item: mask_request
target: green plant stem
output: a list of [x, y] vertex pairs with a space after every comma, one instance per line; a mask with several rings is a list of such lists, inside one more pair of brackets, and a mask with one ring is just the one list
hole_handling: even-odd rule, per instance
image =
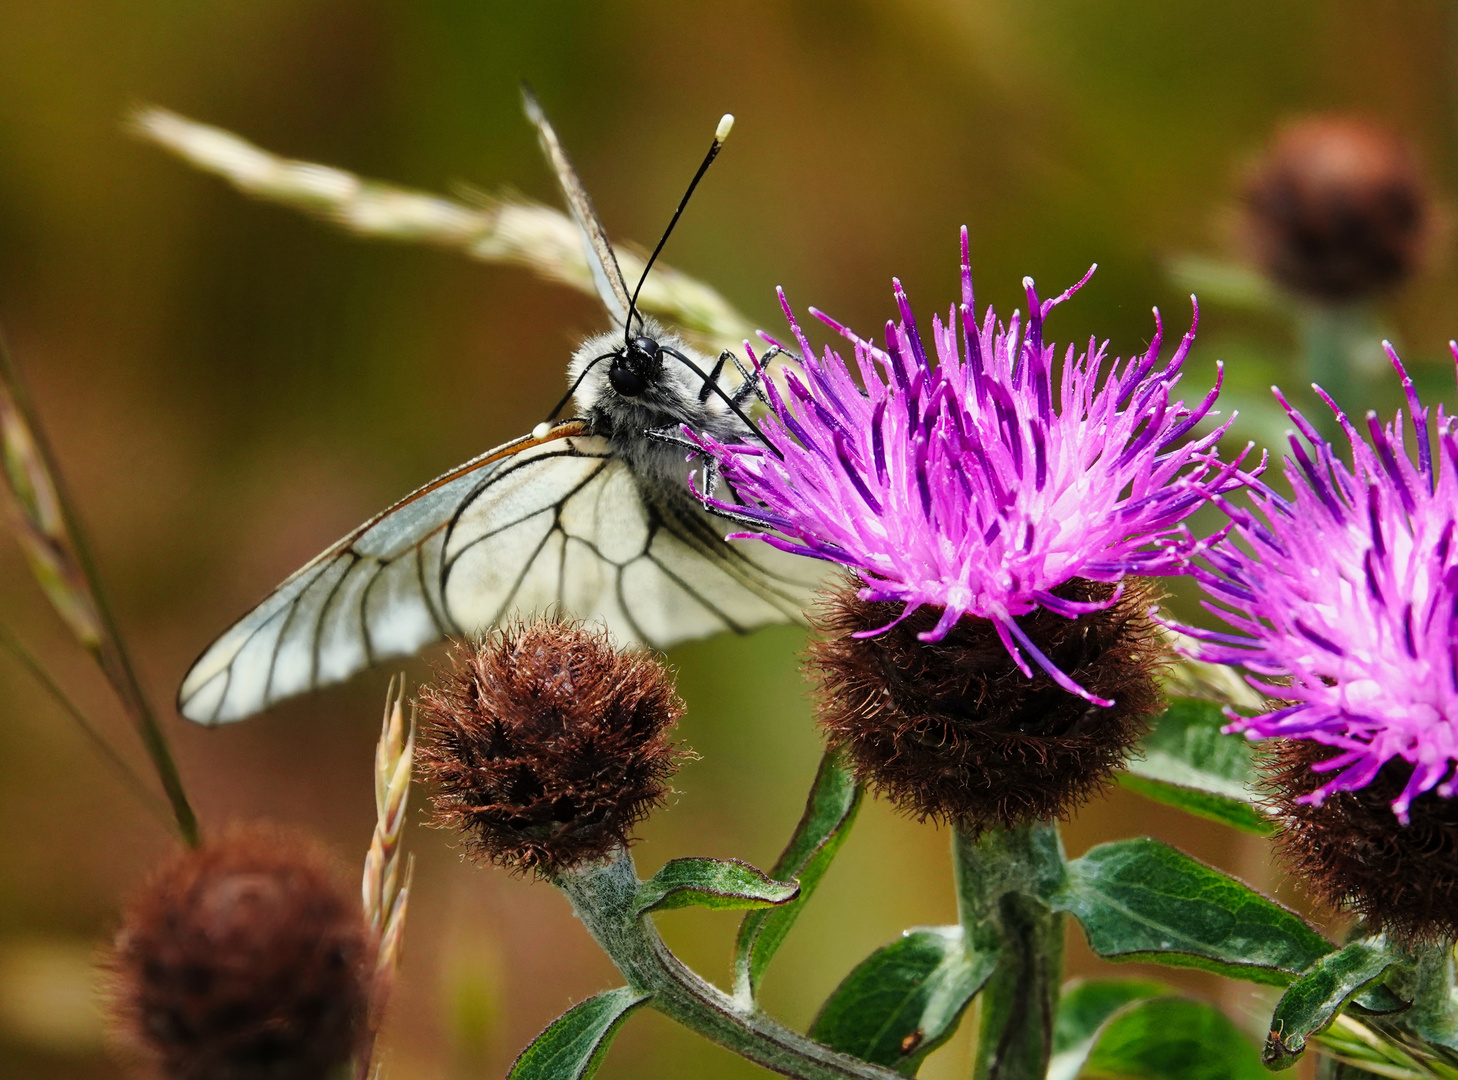
[[[1373, 361], [1380, 360], [1379, 335], [1366, 311], [1359, 306], [1312, 306], [1301, 311], [1297, 324], [1303, 368], [1299, 375], [1305, 384], [1317, 383], [1349, 415], [1359, 415], [1366, 409], [1361, 395], [1369, 374], [1360, 361], [1374, 350]], [[1306, 411], [1306, 415], [1328, 439], [1339, 442], [1342, 432], [1339, 424], [1327, 408]]]
[[192, 848], [200, 844], [199, 828], [166, 737], [144, 694], [105, 595], [67, 489], [44, 432], [30, 404], [27, 393], [4, 340], [0, 334], [0, 378], [30, 433], [56, 494], [56, 502], [73, 557], [84, 578], [102, 628], [101, 641], [89, 648], [117, 695], [150, 758], [172, 810], [180, 837]]
[[958, 828], [954, 833], [954, 858], [960, 919], [970, 948], [999, 951], [998, 965], [979, 998], [979, 1028], [973, 1080], [1043, 1080], [1048, 1071], [1062, 968], [1064, 918], [1039, 899], [1062, 881], [1064, 861], [1057, 829], [1048, 823], [1008, 830], [989, 830], [975, 837]]
[[559, 873], [554, 881], [570, 899], [579, 918], [620, 971], [632, 990], [652, 996], [650, 1005], [682, 1025], [775, 1072], [808, 1080], [902, 1080], [897, 1073], [834, 1051], [777, 1023], [754, 1006], [730, 997], [686, 967], [667, 948], [649, 918], [635, 913], [639, 884], [629, 852], [620, 848], [608, 861]]
[[1428, 1042], [1450, 1049], [1458, 1049], [1458, 1002], [1455, 998], [1455, 973], [1454, 948], [1452, 944], [1440, 944], [1427, 947], [1418, 952], [1413, 990], [1413, 1006], [1400, 1020]]
[[102, 761], [124, 785], [136, 795], [147, 810], [165, 827], [169, 825], [168, 806], [160, 800], [98, 729], [64, 691], [56, 680], [38, 659], [4, 626], [0, 624], [0, 649], [10, 653], [13, 658], [75, 723], [94, 748]]

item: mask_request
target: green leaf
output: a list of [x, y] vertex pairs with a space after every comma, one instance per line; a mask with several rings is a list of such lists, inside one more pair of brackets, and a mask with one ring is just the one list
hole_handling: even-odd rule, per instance
[[1288, 305], [1278, 288], [1266, 277], [1244, 263], [1198, 255], [1185, 255], [1172, 258], [1166, 264], [1167, 271], [1177, 286], [1188, 292], [1197, 293], [1203, 301], [1247, 311], [1283, 315]]
[[1135, 838], [1100, 845], [1069, 864], [1067, 882], [1049, 903], [1077, 917], [1094, 952], [1107, 959], [1151, 961], [1172, 966], [1193, 967], [1255, 982], [1283, 986], [1335, 948], [1289, 910], [1217, 870], [1150, 838]]
[[[1288, 1068], [1305, 1049], [1309, 1038], [1325, 1030], [1343, 1008], [1365, 988], [1382, 978], [1391, 966], [1403, 960], [1391, 953], [1380, 939], [1366, 939], [1351, 943], [1340, 951], [1324, 957], [1287, 988], [1274, 1013], [1262, 1058], [1269, 1069], [1276, 1070]], [[1386, 997], [1401, 1002], [1387, 990]]]
[[737, 936], [735, 954], [736, 992], [753, 996], [768, 965], [845, 840], [860, 805], [861, 788], [850, 771], [833, 751], [823, 757], [807, 801], [806, 809], [789, 842], [771, 872], [772, 878], [798, 880], [801, 889], [797, 899], [769, 910], [750, 912], [742, 921]]
[[992, 974], [997, 958], [987, 953], [968, 954], [960, 926], [910, 929], [900, 939], [872, 953], [845, 978], [822, 1007], [809, 1032], [811, 1038], [842, 1052], [913, 1076], [923, 1059], [953, 1034], [966, 1007]]
[[1079, 1075], [1086, 1077], [1116, 1077], [1122, 1080], [1264, 1080], [1266, 1074], [1256, 1049], [1224, 1014], [1209, 1004], [1181, 997], [1161, 997], [1130, 1004], [1113, 1015], [1099, 1031], [1094, 1046]]
[[1174, 992], [1168, 985], [1152, 980], [1076, 980], [1065, 985], [1061, 992], [1053, 1039], [1053, 1050], [1055, 1055], [1067, 1052], [1085, 1043], [1091, 1050], [1094, 1036], [1111, 1015], [1135, 1001], [1147, 998], [1167, 996]]
[[589, 1080], [597, 1071], [614, 1035], [626, 1017], [652, 997], [624, 987], [598, 994], [578, 1004], [558, 1018], [523, 1051], [511, 1068], [508, 1080]]
[[1221, 727], [1227, 722], [1218, 703], [1192, 698], [1174, 698], [1141, 745], [1142, 757], [1131, 760], [1119, 779], [1122, 785], [1153, 800], [1174, 806], [1198, 816], [1260, 835], [1268, 835], [1274, 828], [1271, 818], [1259, 807], [1255, 786], [1254, 748], [1243, 736], [1222, 734]]
[[801, 889], [798, 883], [775, 880], [753, 866], [738, 860], [720, 860], [705, 858], [680, 858], [668, 861], [651, 879], [640, 886], [634, 908], [635, 914], [693, 906], [720, 909], [758, 908], [786, 903], [796, 897]]

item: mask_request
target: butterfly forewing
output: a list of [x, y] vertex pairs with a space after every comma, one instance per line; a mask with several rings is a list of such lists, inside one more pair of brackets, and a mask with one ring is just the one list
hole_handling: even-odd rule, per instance
[[631, 303], [627, 288], [614, 251], [588, 194], [539, 102], [529, 87], [523, 86], [523, 101], [527, 117], [536, 129], [542, 149], [552, 167], [583, 241], [584, 251], [596, 290], [612, 317], [621, 325], [626, 323]]
[[[379, 660], [411, 654], [447, 635], [483, 632], [514, 615], [549, 611], [603, 623], [621, 643], [641, 642], [660, 648], [693, 638], [799, 619], [825, 568], [757, 542], [729, 543], [722, 538], [727, 523], [709, 517], [681, 483], [667, 484], [660, 469], [636, 475], [612, 443], [588, 430], [614, 431], [621, 441], [624, 423], [596, 421], [587, 417], [499, 447], [427, 485], [370, 521], [296, 573], [204, 653], [185, 678], [178, 699], [183, 715], [207, 725], [242, 719], [286, 697], [344, 679]], [[579, 229], [598, 293], [621, 329], [632, 305], [617, 259], [585, 189], [536, 99], [524, 89], [525, 106]], [[692, 400], [668, 412], [675, 424], [694, 413]]]

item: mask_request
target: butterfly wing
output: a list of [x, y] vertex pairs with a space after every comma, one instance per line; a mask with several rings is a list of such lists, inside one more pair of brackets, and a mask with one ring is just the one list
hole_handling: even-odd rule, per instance
[[245, 718], [286, 697], [338, 681], [379, 660], [409, 654], [457, 629], [446, 612], [440, 590], [442, 554], [446, 532], [457, 510], [486, 478], [536, 454], [548, 453], [584, 426], [576, 422], [559, 425], [542, 439], [523, 438], [498, 447], [427, 484], [349, 534], [287, 579], [267, 599], [222, 635], [194, 664], [181, 685], [177, 704], [183, 715], [206, 725]]
[[193, 665], [179, 691], [178, 707], [187, 718], [210, 725], [242, 719], [294, 694], [339, 681], [388, 657], [408, 655], [447, 635], [481, 631], [516, 613], [554, 611], [604, 623], [620, 642], [641, 642], [658, 647], [727, 630], [745, 632], [757, 626], [797, 620], [823, 569], [816, 562], [784, 554], [758, 542], [725, 542], [723, 523], [708, 517], [686, 492], [651, 492], [601, 438], [585, 435], [580, 421], [557, 426], [544, 440], [521, 439], [489, 452], [427, 485], [350, 534], [285, 581], [272, 595], [219, 638]]
[[536, 128], [541, 146], [551, 165], [562, 190], [571, 214], [581, 233], [585, 253], [596, 289], [612, 317], [621, 325], [625, 324], [631, 304], [627, 287], [613, 249], [587, 192], [536, 97], [529, 87], [523, 84], [522, 91], [524, 108], [528, 118]]
[[492, 475], [460, 510], [445, 539], [443, 570], [444, 606], [455, 624], [466, 627], [490, 627], [512, 612], [554, 610], [604, 623], [620, 642], [640, 642], [659, 648], [724, 631], [745, 632], [765, 624], [796, 621], [825, 571], [813, 561], [787, 555], [757, 541], [725, 542], [723, 521], [708, 517], [686, 491], [666, 491], [642, 484], [602, 438], [573, 437], [570, 449], [549, 457], [544, 454]]

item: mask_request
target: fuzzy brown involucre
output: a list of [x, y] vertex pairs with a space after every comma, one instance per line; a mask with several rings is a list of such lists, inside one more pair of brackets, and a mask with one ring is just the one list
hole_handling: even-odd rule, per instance
[[1431, 242], [1437, 216], [1426, 178], [1409, 148], [1393, 133], [1349, 117], [1307, 117], [1281, 129], [1262, 160], [1250, 171], [1245, 185], [1246, 229], [1256, 257], [1273, 277], [1295, 292], [1332, 304], [1362, 299], [1404, 281], [1420, 263]]
[[1340, 752], [1310, 740], [1275, 740], [1266, 754], [1268, 794], [1281, 822], [1278, 839], [1283, 860], [1326, 904], [1360, 915], [1372, 929], [1418, 945], [1453, 941], [1458, 935], [1458, 800], [1429, 791], [1412, 800], [1408, 825], [1399, 821], [1390, 807], [1411, 776], [1412, 766], [1399, 759], [1388, 762], [1365, 788], [1329, 794], [1319, 806], [1297, 802], [1330, 779], [1330, 773], [1314, 773], [1310, 767]]
[[323, 1080], [348, 1063], [365, 1034], [375, 952], [374, 937], [365, 922], [358, 896], [340, 891], [312, 846], [286, 834], [256, 826], [232, 831], [201, 848], [182, 853], [156, 873], [127, 908], [112, 957], [113, 1005], [123, 1035], [155, 1062], [161, 1074], [174, 1080]]
[[479, 641], [456, 645], [450, 666], [420, 692], [419, 704], [424, 738], [422, 773], [439, 788], [433, 802], [437, 824], [461, 831], [471, 854], [518, 872], [532, 871], [545, 876], [603, 857], [628, 841], [630, 829], [664, 800], [683, 752], [667, 736], [684, 711], [668, 669], [645, 651], [615, 649], [606, 632], [571, 622], [546, 619], [506, 626]]
[[[1146, 581], [1126, 578], [1122, 599], [1110, 609], [1071, 619], [1039, 609], [1018, 623], [1060, 669], [1093, 694], [1116, 701], [1114, 707], [1099, 708], [1064, 690], [1035, 665], [1031, 679], [1018, 670], [990, 622], [965, 616], [942, 641], [924, 642], [916, 635], [935, 626], [941, 612], [925, 607], [881, 635], [856, 639], [852, 634], [885, 626], [900, 614], [899, 604], [861, 601], [853, 579], [828, 595], [815, 616], [821, 636], [810, 647], [810, 671], [818, 683], [821, 722], [830, 744], [848, 754], [861, 777], [905, 812], [976, 831], [995, 825], [1014, 826], [1066, 815], [1106, 783], [1141, 737], [1162, 701], [1155, 675], [1166, 656], [1147, 613], [1157, 595]], [[1080, 602], [1108, 599], [1114, 587], [1077, 579], [1054, 591], [1059, 597]]]

